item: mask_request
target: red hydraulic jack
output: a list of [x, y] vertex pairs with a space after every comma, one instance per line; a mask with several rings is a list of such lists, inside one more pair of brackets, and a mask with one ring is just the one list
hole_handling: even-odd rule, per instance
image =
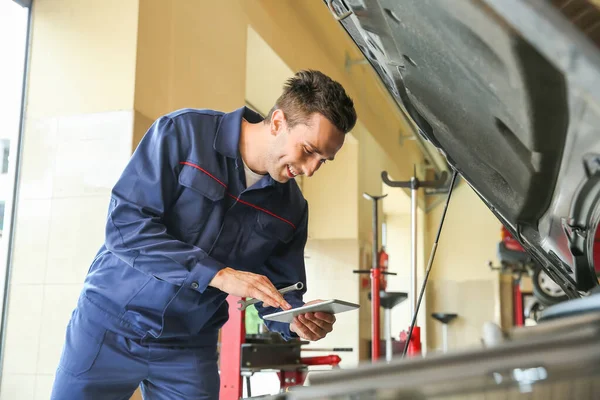
[[[417, 206], [418, 200], [417, 193], [419, 188], [427, 188], [438, 189], [443, 187], [447, 179], [447, 171], [442, 172], [440, 179], [433, 181], [420, 181], [416, 176], [416, 168], [412, 178], [408, 181], [392, 181], [389, 177], [387, 171], [383, 171], [381, 175], [384, 183], [390, 187], [409, 188], [411, 191], [411, 266], [410, 309], [412, 318], [412, 322], [408, 332], [402, 332], [401, 339], [405, 341], [404, 355], [414, 356], [421, 353], [420, 327], [416, 325], [416, 314], [418, 310], [417, 295], [418, 290], [417, 287]], [[435, 254], [435, 250], [431, 254]]]

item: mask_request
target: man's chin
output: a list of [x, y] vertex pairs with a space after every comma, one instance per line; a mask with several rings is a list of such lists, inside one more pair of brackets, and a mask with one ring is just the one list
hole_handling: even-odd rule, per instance
[[273, 180], [279, 183], [286, 183], [289, 179], [288, 177], [282, 174], [274, 174], [270, 172], [269, 173], [269, 174]]
[[279, 183], [287, 183], [291, 178], [290, 178], [286, 176], [280, 176], [278, 177], [273, 179]]
[[274, 174], [269, 172], [269, 173], [273, 179], [279, 183], [287, 183], [290, 179], [294, 178], [289, 176], [287, 171], [287, 167], [284, 167], [279, 174]]

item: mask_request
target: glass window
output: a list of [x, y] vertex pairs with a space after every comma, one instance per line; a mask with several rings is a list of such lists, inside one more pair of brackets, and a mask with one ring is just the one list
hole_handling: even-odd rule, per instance
[[4, 225], [4, 216], [5, 206], [5, 202], [1, 201], [0, 202], [0, 238], [2, 238], [3, 229]]
[[10, 144], [10, 140], [6, 139], [0, 139], [0, 158], [1, 156], [0, 165], [0, 174], [7, 174], [8, 172], [10, 147], [9, 149]]
[[[4, 321], [6, 310], [5, 306], [6, 284], [10, 262], [10, 253], [13, 213], [14, 208], [16, 182], [18, 174], [18, 161], [22, 113], [22, 106], [29, 24], [29, 1], [0, 0], [0, 122], [0, 187], [0, 310], [2, 310], [2, 321]], [[2, 325], [0, 334], [4, 336], [4, 325]]]

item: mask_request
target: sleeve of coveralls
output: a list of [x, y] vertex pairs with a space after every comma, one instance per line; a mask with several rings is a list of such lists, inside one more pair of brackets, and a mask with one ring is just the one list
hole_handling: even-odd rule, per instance
[[178, 191], [178, 171], [179, 161], [189, 147], [189, 139], [185, 134], [181, 135], [174, 121], [168, 117], [160, 117], [150, 128], [141, 141], [112, 191], [106, 229], [106, 237], [105, 241], [107, 249], [132, 267], [150, 275], [178, 286], [187, 286], [200, 292], [204, 291], [216, 273], [226, 266], [209, 256], [202, 249], [179, 240], [168, 233], [162, 218]]
[[[303, 290], [289, 292], [283, 296], [289, 304], [294, 308], [300, 307], [304, 305], [303, 296], [306, 292], [306, 276], [304, 258], [304, 251], [307, 239], [308, 211], [308, 204], [306, 206], [302, 221], [298, 226], [293, 238], [288, 244], [280, 244], [269, 258], [265, 264], [267, 271], [266, 275], [278, 290], [294, 284], [298, 282], [302, 282], [304, 286]], [[299, 336], [291, 331], [288, 323], [264, 320], [267, 328], [271, 331], [280, 333], [285, 340], [291, 339]], [[262, 302], [255, 305], [261, 319], [265, 315], [283, 310], [270, 307], [264, 307]]]

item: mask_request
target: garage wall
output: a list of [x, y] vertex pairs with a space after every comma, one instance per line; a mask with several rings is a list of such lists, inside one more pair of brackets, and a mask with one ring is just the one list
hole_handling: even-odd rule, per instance
[[[490, 260], [497, 266], [496, 252], [497, 244], [500, 240], [500, 223], [468, 185], [463, 181], [454, 192], [449, 206], [430, 277], [430, 282], [427, 294], [428, 306], [427, 310], [429, 331], [427, 337], [430, 350], [435, 351], [442, 348], [442, 336], [441, 324], [429, 316], [433, 312], [457, 313], [459, 317], [449, 327], [449, 350], [479, 345], [483, 324], [489, 320], [500, 324], [500, 283], [498, 273], [490, 270], [487, 265]], [[439, 204], [428, 216], [427, 253], [431, 249], [443, 209], [443, 204]]]
[[143, 0], [139, 6], [139, 27], [137, 39], [137, 56], [135, 82], [135, 110], [153, 121], [164, 113], [181, 108], [213, 108], [229, 112], [244, 104], [246, 71], [247, 19], [237, 2], [203, 2], [170, 0]]

